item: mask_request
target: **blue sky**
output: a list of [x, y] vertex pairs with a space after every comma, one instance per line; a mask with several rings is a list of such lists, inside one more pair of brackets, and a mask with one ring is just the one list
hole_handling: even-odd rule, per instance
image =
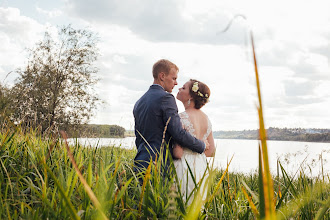
[[[43, 35], [46, 30], [53, 32], [60, 26], [70, 24], [75, 28], [87, 28], [98, 34], [100, 38], [99, 46], [101, 55], [95, 64], [100, 70], [97, 76], [101, 79], [95, 89], [106, 103], [98, 108], [90, 123], [101, 124], [118, 124], [128, 129], [133, 129], [134, 122], [132, 111], [135, 102], [148, 88], [152, 82], [151, 68], [154, 62], [161, 58], [169, 59], [179, 66], [179, 85], [174, 89], [173, 94], [190, 78], [195, 78], [208, 84], [211, 89], [210, 102], [202, 110], [209, 115], [213, 125], [213, 130], [231, 130], [254, 129], [258, 128], [256, 105], [256, 91], [248, 33], [249, 27], [254, 32], [263, 98], [266, 126], [281, 127], [329, 128], [330, 120], [330, 70], [329, 66], [330, 46], [330, 2], [325, 0], [307, 1], [284, 1], [234, 0], [230, 1], [164, 0], [120, 0], [104, 1], [96, 0], [26, 1], [0, 0], [0, 40], [4, 43], [0, 44], [0, 81], [12, 86], [17, 75], [12, 73], [7, 76], [9, 72], [25, 65], [27, 55], [24, 49], [32, 47]], [[218, 34], [236, 14], [243, 14], [248, 20], [236, 19], [229, 30], [223, 34]], [[183, 105], [178, 102], [179, 111], [183, 111]]]

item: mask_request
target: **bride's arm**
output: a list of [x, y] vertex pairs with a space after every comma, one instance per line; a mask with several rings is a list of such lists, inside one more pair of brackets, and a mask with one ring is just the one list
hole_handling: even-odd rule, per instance
[[211, 131], [209, 136], [208, 136], [207, 140], [209, 143], [209, 148], [205, 151], [205, 155], [208, 157], [214, 157], [215, 155], [215, 145], [213, 136], [213, 132]]

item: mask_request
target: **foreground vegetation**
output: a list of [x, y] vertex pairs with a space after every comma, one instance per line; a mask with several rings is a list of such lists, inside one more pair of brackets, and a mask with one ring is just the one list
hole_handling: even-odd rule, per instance
[[[14, 131], [10, 130], [0, 133], [0, 180], [1, 184], [0, 203], [0, 219], [7, 219], [80, 219], [97, 219], [101, 218], [118, 219], [138, 219], [143, 217], [169, 219], [175, 219], [188, 218], [196, 209], [188, 208], [174, 184], [174, 178], [170, 171], [164, 177], [160, 175], [160, 163], [152, 164], [145, 175], [144, 184], [140, 185], [137, 177], [132, 171], [133, 159], [136, 151], [112, 147], [97, 148], [80, 146], [77, 142], [67, 152], [64, 140], [52, 138], [42, 138], [34, 133], [23, 134], [18, 130]], [[258, 218], [261, 203], [259, 201], [260, 195], [258, 173], [240, 174], [217, 170], [210, 170], [210, 184], [207, 200], [203, 202], [196, 197], [196, 201], [202, 202], [197, 210], [198, 218], [203, 219], [207, 215], [209, 219], [253, 219]], [[313, 219], [318, 216], [322, 219], [330, 219], [329, 205], [330, 201], [330, 195], [329, 173], [314, 177], [309, 176], [301, 169], [296, 177], [288, 176], [285, 171], [280, 165], [279, 174], [273, 177], [274, 182], [273, 201], [276, 206], [277, 218], [287, 219], [291, 217], [295, 219]], [[78, 169], [77, 171], [70, 158], [71, 152]], [[200, 184], [196, 183], [196, 191]], [[199, 205], [195, 202], [192, 206]]]

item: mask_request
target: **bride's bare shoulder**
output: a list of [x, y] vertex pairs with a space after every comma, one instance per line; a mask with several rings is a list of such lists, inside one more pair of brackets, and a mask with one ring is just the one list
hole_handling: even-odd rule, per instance
[[199, 110], [199, 113], [200, 117], [205, 118], [203, 119], [208, 119], [207, 113], [206, 115], [202, 110]]
[[207, 120], [208, 122], [208, 117], [204, 112], [199, 109], [200, 110], [186, 111], [186, 117], [189, 117], [189, 119], [195, 122], [202, 123], [206, 122]]

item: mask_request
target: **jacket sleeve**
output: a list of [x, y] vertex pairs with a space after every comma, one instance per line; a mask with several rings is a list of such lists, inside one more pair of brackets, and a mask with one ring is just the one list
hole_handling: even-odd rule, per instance
[[202, 153], [205, 151], [205, 146], [204, 142], [194, 137], [185, 130], [183, 128], [181, 124], [180, 118], [178, 114], [178, 111], [174, 96], [171, 94], [167, 94], [162, 98], [161, 108], [163, 112], [163, 119], [165, 124], [169, 121], [167, 128], [166, 128], [168, 133], [172, 136], [175, 141], [182, 146], [188, 148], [193, 151], [195, 152]]

